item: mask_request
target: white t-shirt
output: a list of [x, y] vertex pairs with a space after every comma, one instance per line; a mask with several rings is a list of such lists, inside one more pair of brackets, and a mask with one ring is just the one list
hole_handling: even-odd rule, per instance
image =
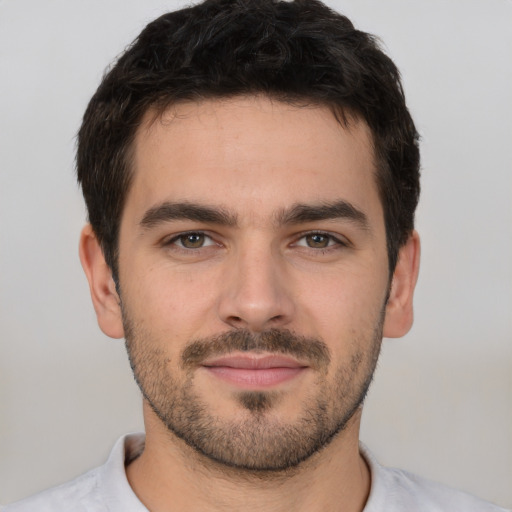
[[[144, 434], [132, 434], [120, 438], [115, 445], [106, 463], [67, 483], [42, 492], [34, 496], [2, 508], [2, 512], [149, 512], [139, 500], [129, 485], [125, 471], [125, 462], [133, 459], [140, 453], [144, 442]], [[421, 478], [402, 470], [386, 468], [378, 464], [365, 447], [361, 445], [361, 451], [371, 470], [371, 489], [369, 498], [363, 512], [507, 512], [506, 510], [467, 494]]]

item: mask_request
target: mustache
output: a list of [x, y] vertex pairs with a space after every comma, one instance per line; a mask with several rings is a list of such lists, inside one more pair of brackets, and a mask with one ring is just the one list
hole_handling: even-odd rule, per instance
[[184, 349], [181, 356], [181, 364], [183, 368], [192, 368], [199, 365], [208, 358], [215, 356], [220, 356], [239, 351], [244, 352], [265, 352], [286, 354], [307, 362], [315, 369], [325, 369], [329, 365], [331, 358], [329, 349], [324, 342], [319, 339], [297, 335], [286, 329], [270, 329], [257, 334], [246, 329], [238, 329], [214, 336], [195, 340]]

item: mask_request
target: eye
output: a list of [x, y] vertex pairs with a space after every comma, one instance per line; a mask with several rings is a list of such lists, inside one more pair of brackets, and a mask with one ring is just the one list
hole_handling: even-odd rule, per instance
[[214, 245], [214, 241], [210, 237], [205, 234], [201, 232], [190, 232], [188, 233], [183, 233], [174, 237], [167, 242], [166, 245], [175, 245], [181, 248], [188, 249], [199, 249], [208, 246]]
[[324, 249], [328, 248], [332, 246], [347, 245], [337, 238], [329, 234], [318, 232], [313, 232], [315, 233], [310, 233], [303, 236], [297, 241], [296, 245], [298, 246], [311, 248], [316, 249]]

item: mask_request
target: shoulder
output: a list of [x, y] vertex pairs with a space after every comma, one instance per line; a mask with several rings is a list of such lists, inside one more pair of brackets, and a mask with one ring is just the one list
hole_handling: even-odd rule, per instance
[[487, 502], [467, 493], [463, 492], [399, 469], [384, 468], [389, 486], [390, 494], [387, 499], [398, 505], [397, 511], [414, 510], [418, 512], [449, 512], [453, 511], [476, 512], [506, 512], [505, 510], [491, 503]]
[[126, 477], [125, 468], [125, 462], [135, 459], [144, 447], [144, 434], [130, 434], [119, 439], [105, 464], [86, 473], [75, 479], [0, 509], [0, 512], [103, 512], [111, 511], [134, 512], [148, 512], [133, 492]]
[[82, 512], [94, 510], [96, 512], [102, 512], [107, 510], [101, 503], [97, 492], [98, 486], [98, 479], [100, 468], [96, 468], [73, 480], [66, 483], [39, 493], [31, 497], [22, 500], [2, 508], [2, 512], [31, 512], [35, 511], [42, 512]]
[[376, 461], [366, 448], [362, 447], [361, 451], [371, 470], [372, 480], [371, 492], [364, 512], [408, 512], [412, 510], [416, 512], [451, 512], [455, 511], [474, 512], [507, 512], [506, 510], [469, 494], [418, 476], [404, 470], [383, 467]]

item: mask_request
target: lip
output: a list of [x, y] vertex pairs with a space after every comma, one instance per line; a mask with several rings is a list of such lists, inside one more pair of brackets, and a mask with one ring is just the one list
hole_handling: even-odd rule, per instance
[[205, 361], [202, 365], [210, 374], [237, 387], [241, 387], [247, 389], [263, 389], [270, 388], [291, 380], [307, 370], [308, 366], [290, 357], [279, 355], [267, 355], [231, 354], [229, 355]]

